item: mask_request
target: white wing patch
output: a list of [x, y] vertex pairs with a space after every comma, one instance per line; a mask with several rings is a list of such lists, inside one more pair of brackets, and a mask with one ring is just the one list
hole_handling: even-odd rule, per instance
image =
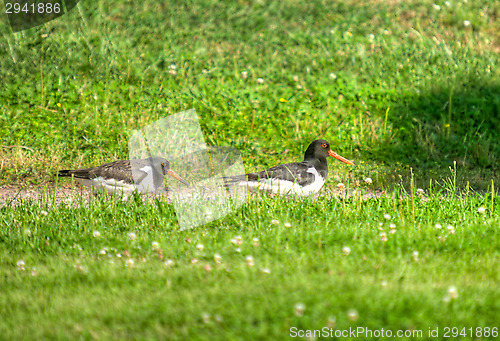
[[260, 179], [257, 181], [243, 181], [239, 182], [239, 186], [246, 186], [250, 189], [256, 189], [264, 191], [271, 191], [277, 194], [295, 194], [299, 196], [308, 196], [318, 192], [322, 187], [324, 185], [325, 181], [320, 175], [314, 167], [310, 167], [312, 168], [307, 169], [307, 172], [314, 175], [314, 180], [311, 184], [301, 187], [298, 183], [280, 179], [273, 178], [269, 179]]
[[147, 193], [156, 191], [155, 190], [153, 176], [153, 170], [151, 166], [147, 165], [139, 169], [147, 174], [147, 176], [138, 183], [135, 184], [136, 188], [142, 193]]

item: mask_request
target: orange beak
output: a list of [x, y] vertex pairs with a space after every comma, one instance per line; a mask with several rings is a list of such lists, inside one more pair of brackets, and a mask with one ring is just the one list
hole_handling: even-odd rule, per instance
[[347, 159], [334, 152], [331, 150], [329, 150], [328, 155], [337, 159], [341, 161], [350, 165], [354, 165], [354, 163]]
[[171, 176], [184, 184], [188, 186], [189, 186], [189, 183], [185, 180], [182, 178], [171, 169], [168, 169], [167, 174]]

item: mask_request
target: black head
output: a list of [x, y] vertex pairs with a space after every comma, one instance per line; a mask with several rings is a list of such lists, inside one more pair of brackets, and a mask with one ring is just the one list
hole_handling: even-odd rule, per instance
[[308, 147], [305, 153], [305, 160], [312, 159], [325, 159], [326, 161], [326, 157], [329, 156], [330, 149], [330, 145], [328, 141], [321, 139], [312, 142]]
[[162, 157], [154, 156], [156, 157], [151, 157], [147, 159], [150, 164], [152, 165], [155, 170], [161, 170], [162, 175], [167, 175], [170, 168], [170, 166], [169, 161]]
[[352, 162], [331, 150], [329, 142], [323, 139], [319, 139], [312, 142], [307, 149], [305, 153], [305, 160], [317, 159], [321, 160], [326, 160], [326, 157], [331, 156], [337, 159], [350, 165], [354, 165]]
[[160, 157], [152, 157], [151, 160], [154, 168], [157, 169], [161, 169], [161, 172], [163, 175], [167, 175], [171, 176], [184, 184], [189, 186], [189, 183], [181, 177], [171, 169], [170, 170], [170, 165], [169, 161], [164, 158]]

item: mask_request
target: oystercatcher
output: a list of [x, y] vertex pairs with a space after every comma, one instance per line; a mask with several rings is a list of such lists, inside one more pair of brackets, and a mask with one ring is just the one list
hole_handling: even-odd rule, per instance
[[87, 186], [99, 191], [106, 190], [108, 194], [127, 194], [137, 190], [144, 193], [156, 192], [163, 185], [164, 175], [168, 174], [184, 184], [190, 186], [187, 182], [173, 171], [170, 167], [169, 161], [161, 157], [152, 157], [145, 159], [120, 160], [104, 164], [96, 167], [90, 168], [71, 170], [62, 170], [58, 172], [58, 177], [67, 177], [72, 176], [83, 185]]
[[328, 170], [327, 157], [331, 156], [350, 165], [354, 165], [352, 162], [336, 153], [330, 149], [330, 144], [325, 140], [320, 139], [312, 142], [305, 152], [304, 161], [279, 165], [260, 172], [251, 173], [223, 178], [226, 186], [234, 185], [245, 186], [249, 189], [256, 189], [268, 191], [278, 194], [295, 194], [299, 196], [308, 196], [318, 192], [322, 187], [326, 181]]

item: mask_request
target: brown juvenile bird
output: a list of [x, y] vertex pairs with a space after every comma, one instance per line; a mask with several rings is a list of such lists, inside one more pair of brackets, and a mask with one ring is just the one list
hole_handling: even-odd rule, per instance
[[162, 187], [164, 176], [168, 174], [184, 184], [190, 186], [187, 182], [177, 174], [170, 168], [169, 161], [164, 158], [155, 156], [145, 159], [120, 160], [104, 164], [96, 167], [72, 170], [62, 170], [58, 172], [58, 177], [68, 177], [72, 176], [83, 185], [90, 187], [98, 191], [105, 191], [109, 194], [127, 194], [137, 190], [144, 193], [150, 193], [155, 192]]

